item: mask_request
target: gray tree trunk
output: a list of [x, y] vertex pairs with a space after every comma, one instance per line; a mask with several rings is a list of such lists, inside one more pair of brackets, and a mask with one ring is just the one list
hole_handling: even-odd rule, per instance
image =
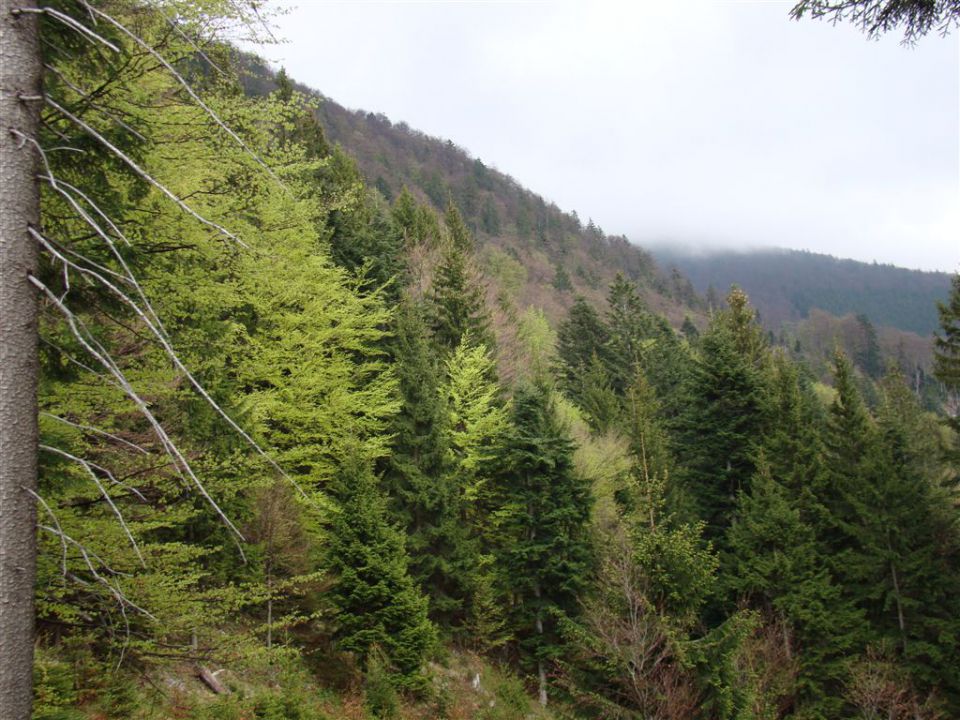
[[36, 268], [37, 246], [27, 232], [29, 225], [39, 225], [39, 195], [36, 177], [38, 152], [18, 134], [37, 138], [42, 69], [38, 39], [37, 14], [17, 12], [18, 8], [35, 7], [35, 0], [0, 0], [0, 720], [29, 720], [31, 715], [34, 630], [34, 590], [36, 570], [36, 503], [31, 493], [36, 491], [38, 438], [37, 415], [37, 292], [27, 279]]

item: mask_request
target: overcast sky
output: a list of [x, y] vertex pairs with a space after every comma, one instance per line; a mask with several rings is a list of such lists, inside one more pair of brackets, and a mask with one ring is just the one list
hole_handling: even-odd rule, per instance
[[896, 35], [873, 43], [852, 27], [788, 19], [791, 2], [329, 2], [301, 0], [275, 22], [284, 44], [258, 50], [298, 79], [348, 107], [380, 112], [432, 135], [448, 138], [561, 207], [643, 245], [665, 240], [696, 246], [786, 246], [923, 269], [960, 270], [960, 49], [957, 38], [926, 37], [914, 48], [902, 48]]

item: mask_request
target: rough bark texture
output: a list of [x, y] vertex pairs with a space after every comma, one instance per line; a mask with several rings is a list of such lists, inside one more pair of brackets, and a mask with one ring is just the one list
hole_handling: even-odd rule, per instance
[[16, 132], [32, 138], [37, 136], [41, 71], [36, 14], [17, 12], [18, 8], [36, 6], [34, 1], [0, 0], [0, 720], [28, 720], [31, 714], [34, 617], [34, 589], [36, 565], [36, 503], [30, 491], [36, 491], [37, 465], [37, 292], [27, 279], [36, 264], [36, 245], [27, 233], [28, 226], [39, 224], [39, 202], [37, 182], [37, 151]]

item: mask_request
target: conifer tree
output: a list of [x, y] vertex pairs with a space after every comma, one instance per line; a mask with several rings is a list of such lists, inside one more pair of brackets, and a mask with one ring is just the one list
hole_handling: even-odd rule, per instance
[[920, 407], [897, 372], [883, 380], [883, 399], [878, 412], [878, 470], [855, 499], [856, 522], [852, 524], [854, 547], [849, 568], [850, 581], [875, 631], [887, 639], [913, 677], [914, 685], [924, 690], [934, 690], [955, 708], [960, 708], [960, 566], [960, 543], [954, 499], [937, 482], [943, 470], [929, 460], [936, 459], [931, 432], [917, 432], [923, 425]]
[[[934, 356], [935, 375], [940, 382], [944, 384], [956, 402], [960, 402], [960, 274], [956, 274], [952, 281], [950, 296], [947, 302], [938, 304], [940, 331], [936, 336], [934, 342], [935, 349]], [[957, 473], [956, 477], [960, 481], [960, 413], [955, 408], [953, 416], [947, 422], [954, 433], [953, 446], [948, 455]]]
[[600, 369], [605, 375], [609, 366], [609, 330], [594, 308], [588, 304], [585, 298], [578, 296], [564, 321], [560, 323], [557, 332], [557, 363], [556, 370], [561, 387], [570, 399], [582, 406], [586, 384], [585, 377], [592, 369], [596, 372]]
[[430, 294], [431, 310], [430, 323], [435, 343], [445, 352], [452, 352], [466, 336], [471, 343], [493, 347], [494, 339], [489, 326], [489, 315], [485, 303], [485, 292], [478, 272], [472, 263], [473, 239], [452, 201], [448, 206], [445, 218], [449, 241], [442, 258], [436, 269]]
[[491, 378], [494, 374], [494, 361], [484, 346], [472, 346], [462, 343], [446, 363], [446, 381], [442, 389], [448, 414], [444, 428], [450, 455], [449, 467], [450, 481], [456, 494], [462, 535], [460, 539], [462, 550], [458, 555], [460, 582], [465, 591], [463, 612], [457, 616], [457, 630], [466, 631], [475, 646], [490, 649], [503, 643], [503, 612], [495, 592], [493, 559], [486, 538], [491, 508], [489, 485], [496, 466], [498, 452], [509, 423], [509, 413], [502, 401], [500, 388]]
[[466, 528], [462, 522], [462, 494], [450, 461], [447, 407], [442, 393], [439, 362], [428, 340], [421, 309], [412, 300], [404, 300], [397, 314], [393, 351], [402, 404], [393, 424], [394, 439], [391, 453], [385, 464], [384, 481], [395, 517], [406, 532], [408, 549], [411, 559], [411, 574], [430, 599], [430, 613], [446, 630], [461, 618], [470, 583], [469, 568], [474, 551], [469, 545]]
[[732, 519], [738, 493], [749, 491], [750, 481], [755, 471], [754, 455], [759, 445], [765, 425], [766, 404], [763, 395], [763, 377], [758, 367], [760, 351], [756, 343], [758, 335], [750, 321], [745, 321], [742, 309], [717, 313], [701, 340], [699, 354], [684, 384], [682, 413], [675, 423], [677, 446], [683, 448], [682, 462], [685, 487], [703, 520], [707, 523], [706, 537], [718, 542]]
[[850, 529], [856, 521], [854, 503], [855, 498], [864, 495], [863, 487], [877, 468], [873, 466], [877, 459], [877, 441], [875, 427], [856, 384], [852, 365], [842, 352], [837, 351], [834, 356], [834, 386], [836, 397], [830, 406], [823, 438], [825, 471], [818, 481], [817, 496], [818, 534], [824, 545], [825, 551], [833, 556], [833, 565], [838, 571], [838, 578], [843, 579], [842, 570], [849, 567], [845, 555], [851, 551]]
[[419, 683], [419, 672], [436, 639], [436, 631], [427, 617], [428, 602], [408, 572], [408, 560], [402, 533], [390, 524], [385, 502], [369, 469], [352, 459], [348, 459], [334, 488], [334, 496], [338, 503], [328, 534], [328, 569], [336, 580], [328, 595], [337, 610], [335, 640], [339, 648], [356, 654], [363, 667], [377, 649], [384, 653], [401, 686], [416, 687]]
[[842, 689], [848, 659], [855, 654], [863, 622], [862, 613], [844, 596], [832, 576], [817, 546], [815, 533], [792, 502], [790, 492], [773, 476], [771, 466], [762, 454], [749, 493], [741, 494], [737, 514], [728, 534], [729, 553], [725, 556], [723, 577], [732, 601], [760, 611], [770, 625], [779, 629], [787, 657], [797, 663], [798, 671], [794, 692], [795, 712], [802, 717], [836, 717], [842, 708]]
[[556, 420], [547, 389], [540, 387], [523, 387], [518, 390], [513, 401], [513, 423], [503, 443], [495, 489], [498, 507], [494, 515], [495, 551], [502, 585], [513, 599], [509, 612], [509, 628], [515, 639], [523, 664], [538, 673], [541, 704], [547, 701], [547, 673], [554, 660], [562, 654], [562, 643], [558, 627], [558, 616], [577, 613], [577, 598], [587, 581], [591, 559], [587, 530], [591, 507], [591, 494], [587, 482], [576, 475], [573, 465], [573, 445]]
[[667, 417], [675, 416], [677, 389], [683, 378], [688, 359], [676, 335], [665, 319], [650, 312], [639, 295], [636, 285], [618, 273], [609, 290], [606, 320], [609, 336], [606, 360], [612, 388], [621, 396], [632, 381], [638, 366], [657, 393], [661, 415]]

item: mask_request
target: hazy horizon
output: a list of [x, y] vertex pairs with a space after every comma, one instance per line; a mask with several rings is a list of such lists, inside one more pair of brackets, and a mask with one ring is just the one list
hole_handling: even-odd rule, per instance
[[[564, 209], [643, 246], [668, 242], [704, 248], [786, 247], [918, 269], [956, 272], [960, 267], [960, 47], [956, 36], [923, 38], [915, 48], [901, 47], [898, 35], [871, 42], [851, 26], [788, 19], [790, 2], [680, 3], [666, 7], [650, 4], [360, 2], [306, 4], [277, 19], [277, 34], [289, 42], [256, 50], [300, 81], [347, 107], [386, 114], [390, 119], [453, 142]], [[339, 28], [329, 37], [321, 31], [326, 25]]]

